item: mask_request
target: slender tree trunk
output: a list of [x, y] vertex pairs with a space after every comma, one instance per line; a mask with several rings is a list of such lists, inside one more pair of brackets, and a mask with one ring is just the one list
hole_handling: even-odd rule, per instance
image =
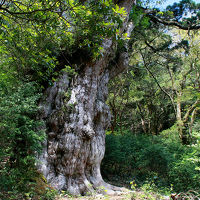
[[182, 118], [181, 105], [181, 94], [178, 94], [177, 92], [177, 106], [176, 113], [177, 111], [176, 115], [178, 126], [178, 128], [179, 136], [183, 143], [184, 138], [183, 137], [183, 122]]
[[[102, 160], [104, 156], [105, 148], [105, 131], [110, 122], [110, 113], [109, 108], [105, 103], [108, 94], [107, 85], [110, 77], [113, 77], [123, 70], [128, 60], [125, 60], [127, 52], [122, 54], [118, 60], [117, 67], [114, 69], [108, 67], [111, 60], [115, 57], [114, 52], [117, 44], [113, 44], [112, 39], [107, 39], [103, 45], [105, 53], [102, 58], [91, 63], [86, 63], [84, 67], [79, 74], [74, 77], [70, 82], [67, 74], [63, 73], [53, 87], [48, 88], [40, 105], [42, 110], [40, 117], [46, 121], [46, 127], [48, 139], [44, 145], [44, 149], [39, 159], [40, 163], [38, 165], [39, 170], [43, 173], [49, 183], [58, 190], [66, 190], [72, 194], [77, 195], [83, 195], [94, 190], [92, 189], [107, 190], [107, 194], [113, 194], [113, 191], [120, 189], [104, 182], [101, 175], [100, 166]], [[124, 0], [123, 5], [129, 14], [134, 1], [132, 0]], [[130, 33], [134, 27], [127, 24], [127, 20], [125, 20], [123, 30], [128, 29]]]
[[187, 144], [189, 143], [188, 138], [187, 129], [186, 125], [187, 123], [183, 121], [182, 117], [181, 104], [181, 93], [177, 93], [177, 115], [176, 113], [177, 118], [178, 128], [179, 136], [181, 140], [182, 144]]
[[137, 103], [137, 105], [139, 112], [141, 120], [142, 130], [143, 128], [144, 133], [147, 133], [147, 129], [144, 115], [143, 115], [141, 107], [139, 103]]
[[199, 108], [198, 107], [194, 109], [192, 113], [189, 126], [189, 131], [191, 137], [194, 121], [195, 121], [196, 113], [198, 112]]
[[193, 125], [196, 112], [198, 110], [199, 100], [196, 100], [188, 109], [184, 117], [182, 117], [181, 104], [181, 93], [177, 93], [177, 115], [176, 113], [178, 125], [179, 136], [182, 142], [182, 144], [189, 144], [190, 142], [189, 140], [191, 136], [192, 128]]

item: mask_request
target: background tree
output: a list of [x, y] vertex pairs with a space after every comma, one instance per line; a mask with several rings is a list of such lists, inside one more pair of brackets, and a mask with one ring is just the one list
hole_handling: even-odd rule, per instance
[[[191, 126], [189, 120], [194, 121], [194, 118], [189, 116], [194, 116], [198, 109], [198, 92], [196, 92], [198, 87], [198, 59], [195, 52], [199, 52], [194, 45], [194, 41], [187, 37], [180, 38], [180, 32], [172, 41], [172, 37], [168, 34], [173, 34], [173, 30], [168, 30], [168, 33], [164, 33], [161, 26], [159, 32], [157, 29], [157, 25], [151, 25], [146, 29], [142, 29], [142, 31], [136, 29], [134, 30], [140, 34], [135, 35], [133, 41], [132, 39], [134, 49], [132, 59], [133, 68], [128, 75], [124, 74], [125, 81], [127, 87], [123, 87], [123, 89], [127, 88], [127, 95], [130, 104], [130, 100], [132, 96], [132, 109], [138, 108], [139, 114], [135, 116], [141, 116], [141, 123], [144, 132], [148, 132], [154, 134], [159, 133], [162, 127], [166, 129], [173, 125], [175, 122], [174, 116], [176, 116], [176, 121], [178, 124], [179, 134], [180, 138], [184, 144], [189, 142], [189, 138], [191, 135], [189, 132]], [[123, 115], [125, 115], [125, 109], [129, 115], [131, 107], [128, 103], [124, 106], [120, 102], [120, 98], [124, 99], [124, 96], [119, 97], [119, 105], [124, 108]], [[130, 115], [129, 117], [122, 121], [127, 121], [131, 119]], [[165, 124], [156, 124], [159, 120]], [[112, 97], [111, 101], [113, 102], [114, 98]], [[115, 94], [117, 93], [118, 89], [116, 89]], [[114, 84], [116, 86], [117, 79]]]

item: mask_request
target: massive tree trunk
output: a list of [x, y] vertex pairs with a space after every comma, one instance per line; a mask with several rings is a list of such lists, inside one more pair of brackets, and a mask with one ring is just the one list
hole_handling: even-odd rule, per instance
[[[83, 195], [96, 189], [97, 190], [107, 190], [107, 193], [113, 193], [117, 188], [108, 184], [103, 181], [100, 170], [100, 165], [104, 156], [105, 148], [105, 131], [110, 122], [110, 115], [109, 108], [105, 103], [108, 93], [107, 86], [109, 79], [122, 71], [127, 64], [127, 52], [122, 53], [118, 59], [117, 67], [113, 68], [109, 66], [110, 61], [115, 57], [116, 44], [110, 39], [106, 39], [103, 44], [105, 54], [100, 59], [90, 63], [85, 63], [83, 68], [73, 79], [69, 79], [67, 74], [63, 73], [55, 84], [50, 88], [48, 88], [40, 105], [42, 111], [39, 117], [46, 121], [46, 127], [48, 139], [44, 145], [44, 150], [40, 157], [39, 169], [44, 175], [52, 186], [59, 190], [66, 190], [72, 194], [79, 194]], [[122, 5], [127, 11], [127, 20], [124, 21], [123, 31], [127, 31], [129, 35], [133, 29], [133, 25], [128, 23], [128, 17], [134, 0], [125, 0]]]

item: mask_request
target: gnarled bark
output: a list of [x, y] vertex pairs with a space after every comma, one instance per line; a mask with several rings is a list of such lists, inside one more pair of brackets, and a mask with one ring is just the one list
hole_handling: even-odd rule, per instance
[[[76, 195], [79, 194], [83, 195], [96, 189], [103, 190], [107, 190], [107, 193], [113, 193], [113, 190], [117, 190], [118, 188], [105, 183], [102, 178], [100, 171], [100, 165], [104, 156], [105, 148], [105, 131], [110, 122], [110, 113], [109, 108], [105, 103], [108, 94], [107, 87], [108, 82], [111, 75], [113, 76], [115, 70], [108, 67], [110, 61], [114, 58], [114, 54], [116, 46], [110, 38], [104, 41], [103, 45], [105, 53], [102, 58], [92, 63], [86, 63], [81, 72], [70, 81], [67, 74], [63, 73], [55, 84], [50, 88], [48, 88], [40, 105], [42, 110], [40, 117], [46, 121], [46, 127], [48, 139], [44, 145], [44, 149], [39, 159], [40, 161], [38, 168], [44, 175], [52, 186], [59, 190], [66, 190], [72, 194]], [[134, 2], [133, 0], [126, 0], [122, 6], [126, 6], [128, 15]], [[120, 57], [124, 60], [119, 60], [117, 72], [127, 64], [123, 58], [126, 58], [125, 53]], [[131, 32], [133, 28], [129, 30], [131, 25], [127, 26], [127, 20], [125, 20], [123, 28], [124, 30], [128, 28], [129, 32]]]

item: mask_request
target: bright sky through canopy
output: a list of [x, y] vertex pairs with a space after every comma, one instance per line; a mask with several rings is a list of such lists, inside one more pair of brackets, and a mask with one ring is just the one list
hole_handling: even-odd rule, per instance
[[[163, 9], [167, 7], [169, 5], [173, 5], [173, 3], [179, 3], [180, 1], [181, 0], [176, 1], [178, 0], [167, 0], [159, 6], [162, 10]], [[192, 0], [196, 3], [200, 3], [200, 0]]]

